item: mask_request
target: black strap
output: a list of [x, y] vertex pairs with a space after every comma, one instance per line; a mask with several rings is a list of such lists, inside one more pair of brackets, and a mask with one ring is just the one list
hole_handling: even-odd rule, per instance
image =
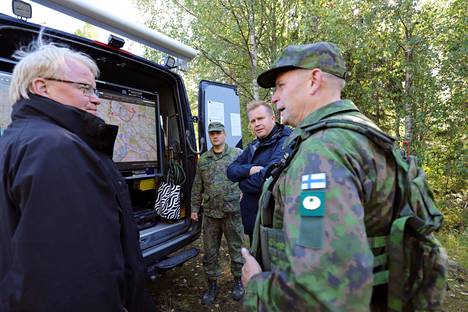
[[273, 180], [270, 184], [268, 190], [272, 191], [274, 185], [279, 177], [281, 173], [289, 164], [299, 148], [299, 146], [301, 142], [301, 138], [299, 137], [293, 142], [292, 146], [293, 145], [292, 149], [290, 152], [286, 152], [284, 153], [282, 158], [278, 164], [275, 164], [275, 168], [271, 171], [271, 176]]
[[331, 128], [340, 128], [358, 132], [364, 135], [380, 147], [388, 151], [393, 149], [394, 143], [394, 139], [378, 129], [362, 123], [346, 119], [325, 119], [304, 128], [303, 128], [305, 135], [297, 137], [292, 145], [292, 149], [291, 152], [285, 152], [281, 160], [272, 171], [271, 174], [273, 180], [270, 184], [268, 190], [272, 191], [273, 188], [281, 173], [289, 164], [299, 149], [301, 143], [310, 136], [319, 131]]
[[268, 193], [262, 196], [267, 196], [267, 203], [262, 206], [263, 211], [262, 215], [261, 224], [267, 227], [271, 227], [273, 222], [274, 203], [272, 194], [273, 188], [283, 170], [287, 167], [297, 152], [302, 141], [302, 137], [297, 137], [293, 142], [290, 152], [285, 152], [282, 158], [279, 163], [274, 165], [275, 167], [271, 172], [271, 176], [272, 180], [269, 185], [267, 189]]

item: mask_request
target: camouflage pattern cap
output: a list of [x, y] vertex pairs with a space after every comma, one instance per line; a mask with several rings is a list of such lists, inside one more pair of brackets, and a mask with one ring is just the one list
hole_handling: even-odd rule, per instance
[[212, 121], [208, 126], [208, 132], [217, 131], [224, 131], [225, 127], [224, 127], [223, 123], [222, 123], [218, 121]]
[[298, 68], [307, 69], [319, 68], [323, 71], [334, 75], [342, 79], [345, 79], [347, 70], [344, 60], [337, 46], [327, 42], [317, 42], [317, 43], [301, 45], [291, 45], [287, 47], [274, 65], [268, 70], [259, 75], [257, 81], [260, 86], [264, 88], [269, 88], [274, 87], [277, 75], [282, 72]]

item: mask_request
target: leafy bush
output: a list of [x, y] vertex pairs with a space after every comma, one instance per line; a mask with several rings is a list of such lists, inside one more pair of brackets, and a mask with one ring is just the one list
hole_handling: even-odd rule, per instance
[[468, 193], [466, 190], [459, 193], [453, 194], [448, 194], [442, 199], [438, 201], [440, 209], [444, 215], [444, 222], [443, 231], [449, 233], [463, 233], [467, 231], [468, 221]]

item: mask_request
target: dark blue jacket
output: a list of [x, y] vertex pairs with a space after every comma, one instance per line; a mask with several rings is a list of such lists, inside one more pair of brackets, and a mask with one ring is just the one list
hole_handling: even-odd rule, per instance
[[21, 100], [13, 106], [12, 122], [0, 139], [0, 311], [123, 311], [124, 306], [129, 312], [142, 311], [145, 270], [139, 246], [138, 235], [134, 221], [127, 186], [111, 158], [117, 127], [107, 125], [100, 119], [84, 111], [32, 94], [30, 100]]
[[[280, 160], [283, 154], [283, 145], [290, 133], [291, 129], [283, 125], [277, 123], [270, 134], [265, 139], [256, 139], [247, 146], [243, 152], [227, 169], [227, 175], [230, 180], [234, 182], [239, 182], [239, 186], [243, 194], [240, 202], [242, 219], [244, 227], [245, 234], [252, 234], [256, 216], [258, 209], [258, 201], [260, 197], [263, 185], [271, 166]], [[253, 175], [248, 175], [252, 166], [262, 166], [265, 168]]]

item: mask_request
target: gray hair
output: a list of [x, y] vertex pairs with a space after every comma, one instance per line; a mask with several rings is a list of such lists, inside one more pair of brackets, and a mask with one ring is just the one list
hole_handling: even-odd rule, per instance
[[45, 42], [42, 38], [42, 29], [37, 39], [29, 44], [29, 45], [18, 50], [12, 56], [19, 61], [14, 68], [9, 91], [9, 96], [12, 103], [24, 98], [29, 99], [28, 93], [34, 79], [39, 77], [46, 78], [64, 79], [60, 75], [64, 73], [64, 68], [67, 68], [66, 59], [73, 59], [85, 64], [96, 78], [99, 74], [99, 70], [93, 59], [89, 56], [81, 52], [74, 51], [68, 48], [52, 43]]

